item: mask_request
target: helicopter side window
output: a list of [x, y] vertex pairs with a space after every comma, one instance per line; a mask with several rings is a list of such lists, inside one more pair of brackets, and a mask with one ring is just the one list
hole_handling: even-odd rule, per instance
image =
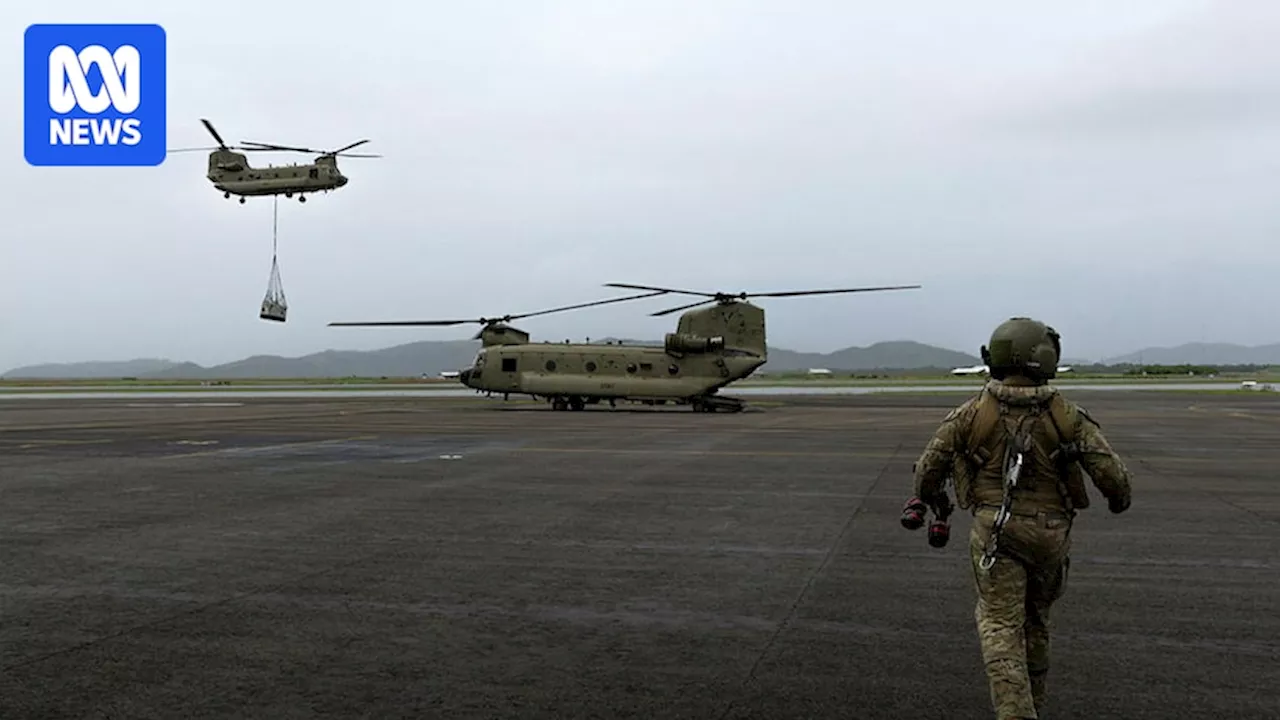
[[517, 372], [517, 358], [512, 357], [502, 358], [502, 372]]
[[641, 363], [640, 368], [642, 371], [647, 372], [652, 371], [653, 367], [651, 363]]
[[679, 367], [675, 364], [671, 364], [668, 369], [669, 374], [673, 376], [679, 374]]
[[597, 368], [596, 363], [592, 361], [588, 361], [585, 365], [585, 369], [588, 373], [592, 373], [596, 372]]
[[555, 360], [548, 360], [545, 365], [547, 372], [554, 372], [557, 366]]
[[637, 370], [637, 365], [634, 363], [629, 363], [626, 368], [627, 373], [635, 373]]

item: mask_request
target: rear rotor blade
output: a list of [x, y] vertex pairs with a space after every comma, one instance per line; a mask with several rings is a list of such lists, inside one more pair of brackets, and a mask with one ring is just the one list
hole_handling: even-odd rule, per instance
[[429, 320], [425, 321], [385, 321], [363, 322], [332, 322], [327, 325], [331, 327], [342, 326], [349, 327], [398, 326], [402, 327], [411, 326], [452, 326], [478, 322], [475, 320]]
[[866, 292], [911, 289], [920, 289], [921, 285], [910, 285], [906, 286], [889, 286], [835, 289], [757, 293], [745, 293], [744, 297], [789, 297], [798, 296]]
[[328, 323], [332, 327], [338, 326], [353, 327], [357, 326], [370, 327], [376, 326], [391, 327], [432, 326], [451, 326], [470, 323], [487, 325], [578, 309], [650, 297], [665, 294], [665, 292], [653, 292], [639, 295], [607, 299], [565, 306], [523, 314], [510, 314], [499, 317], [462, 320], [383, 321], [371, 322], [338, 322]]
[[719, 297], [714, 293], [709, 293], [651, 286], [625, 283], [605, 283], [604, 287], [655, 291], [659, 293], [673, 293], [691, 295], [712, 298]]
[[336, 153], [337, 156], [353, 158], [379, 158], [384, 157], [380, 154], [368, 154], [346, 153]]
[[651, 316], [656, 317], [663, 316], [714, 302], [718, 299], [713, 298], [709, 300], [702, 300], [689, 304], [652, 313]]
[[171, 149], [166, 151], [166, 153], [197, 152], [207, 152], [216, 150], [229, 149], [224, 146], [212, 146], [208, 147], [198, 147]]
[[613, 298], [577, 304], [523, 314], [504, 316], [504, 320], [515, 320], [572, 310], [651, 297], [666, 294], [666, 291], [657, 291], [648, 293], [623, 297]]

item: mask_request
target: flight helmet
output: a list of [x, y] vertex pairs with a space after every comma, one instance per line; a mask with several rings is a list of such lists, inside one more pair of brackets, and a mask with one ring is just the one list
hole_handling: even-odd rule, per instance
[[1021, 376], [1041, 384], [1055, 377], [1061, 354], [1060, 336], [1053, 328], [1041, 322], [1026, 317], [1014, 317], [1002, 323], [993, 331], [988, 344], [981, 347], [982, 360], [987, 364], [992, 378], [1001, 380], [1009, 376]]

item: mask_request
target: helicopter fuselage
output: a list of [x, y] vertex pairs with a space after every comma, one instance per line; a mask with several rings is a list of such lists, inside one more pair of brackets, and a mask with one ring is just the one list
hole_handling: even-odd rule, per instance
[[746, 378], [767, 361], [767, 356], [755, 352], [718, 346], [713, 339], [703, 338], [705, 349], [681, 351], [679, 338], [688, 336], [669, 336], [665, 347], [617, 344], [538, 343], [494, 345], [480, 349], [471, 367], [459, 372], [459, 382], [471, 388], [492, 393], [528, 395], [548, 399], [559, 406], [593, 404], [602, 400], [657, 401], [697, 404], [730, 383]]
[[247, 158], [239, 153], [214, 152], [210, 155], [207, 179], [228, 198], [234, 194], [242, 198], [279, 195], [290, 197], [297, 195], [301, 201], [306, 193], [327, 192], [346, 186], [348, 181], [331, 158], [318, 158], [315, 163], [278, 166], [255, 167], [248, 163]]

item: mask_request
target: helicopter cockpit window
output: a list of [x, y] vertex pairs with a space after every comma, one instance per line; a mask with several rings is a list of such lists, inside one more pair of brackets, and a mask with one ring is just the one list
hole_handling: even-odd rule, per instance
[[318, 178], [318, 168], [311, 168], [308, 172], [308, 177], [314, 179]]
[[484, 362], [484, 353], [478, 353], [473, 360], [472, 365], [478, 368], [483, 366]]

